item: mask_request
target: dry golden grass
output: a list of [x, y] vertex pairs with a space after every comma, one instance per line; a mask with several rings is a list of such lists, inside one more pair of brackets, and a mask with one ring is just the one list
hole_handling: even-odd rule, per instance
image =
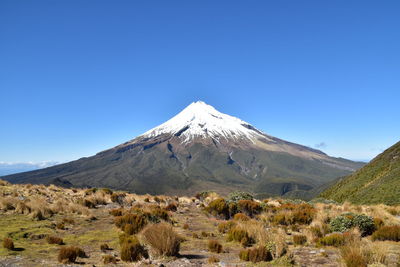
[[173, 229], [173, 227], [166, 223], [160, 223], [158, 224], [154, 224], [150, 225], [143, 230], [142, 234], [141, 234], [145, 243], [151, 246], [155, 254], [165, 256], [174, 256], [178, 255], [180, 247], [182, 240]]

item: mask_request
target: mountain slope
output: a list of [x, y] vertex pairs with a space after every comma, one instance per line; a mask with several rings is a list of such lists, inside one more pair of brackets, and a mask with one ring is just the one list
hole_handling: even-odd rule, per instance
[[321, 197], [335, 200], [339, 202], [348, 201], [358, 204], [372, 204], [383, 203], [391, 205], [400, 204], [400, 141], [379, 155], [368, 164], [356, 172], [342, 179], [337, 183], [322, 193]]
[[62, 183], [80, 187], [84, 186], [107, 187], [140, 193], [163, 194], [161, 193], [174, 194], [191, 193], [211, 189], [223, 193], [238, 189], [246, 190], [267, 195], [281, 195], [294, 190], [309, 190], [358, 169], [363, 164], [338, 158], [332, 158], [318, 150], [292, 143], [267, 135], [248, 123], [237, 118], [221, 113], [203, 102], [194, 102], [170, 120], [134, 139], [111, 149], [99, 153], [94, 156], [41, 170], [3, 177], [11, 182], [26, 183]]

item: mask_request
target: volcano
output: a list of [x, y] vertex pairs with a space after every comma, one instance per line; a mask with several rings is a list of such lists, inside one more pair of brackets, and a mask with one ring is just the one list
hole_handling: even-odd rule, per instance
[[183, 195], [206, 190], [212, 190], [224, 194], [234, 190], [250, 191], [264, 196], [306, 195], [314, 189], [332, 181], [341, 176], [348, 175], [364, 165], [363, 163], [331, 157], [321, 151], [280, 139], [269, 135], [240, 119], [220, 112], [204, 102], [199, 101], [191, 104], [174, 117], [162, 124], [127, 142], [89, 157], [43, 169], [1, 177], [13, 183], [53, 184], [74, 187], [105, 187], [139, 193]]

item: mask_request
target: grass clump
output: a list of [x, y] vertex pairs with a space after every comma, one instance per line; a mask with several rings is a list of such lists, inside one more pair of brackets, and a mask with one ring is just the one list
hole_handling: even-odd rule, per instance
[[115, 225], [121, 229], [125, 231], [126, 224], [127, 225], [129, 225], [127, 229], [127, 232], [129, 229], [130, 234], [135, 234], [137, 233], [145, 227], [147, 223], [147, 220], [145, 216], [141, 214], [133, 214], [129, 213], [122, 216], [119, 216], [115, 218]]
[[210, 252], [217, 253], [221, 253], [223, 249], [222, 245], [216, 240], [209, 240], [208, 243], [208, 249]]
[[218, 263], [220, 261], [219, 258], [215, 257], [216, 256], [212, 256], [208, 258], [208, 262], [209, 264]]
[[72, 246], [68, 247], [64, 247], [60, 249], [58, 256], [58, 261], [61, 263], [75, 263], [77, 257], [81, 257], [82, 258], [86, 257], [86, 254], [81, 248], [77, 247]]
[[47, 235], [46, 240], [48, 244], [52, 244], [63, 245], [64, 243], [63, 239], [55, 236], [48, 236]]
[[129, 236], [129, 237], [121, 239], [120, 237], [121, 247], [121, 253], [120, 251], [121, 260], [128, 262], [132, 262], [137, 261], [143, 258], [143, 257], [147, 257], [147, 254], [144, 248], [135, 236]]
[[254, 263], [265, 261], [271, 261], [273, 258], [271, 253], [267, 248], [263, 246], [258, 246], [260, 247], [246, 249], [239, 252], [239, 258], [244, 261], [250, 261]]
[[356, 244], [351, 244], [341, 248], [341, 255], [347, 267], [368, 267], [369, 255], [366, 255], [364, 251]]
[[145, 229], [142, 234], [144, 239], [147, 244], [149, 244], [156, 253], [156, 254], [164, 256], [177, 256], [179, 252], [180, 246], [182, 239], [176, 234], [171, 225], [164, 223], [155, 224], [151, 225]]
[[14, 250], [15, 248], [13, 240], [10, 238], [4, 238], [3, 241], [3, 247], [9, 250]]
[[233, 220], [238, 221], [246, 221], [250, 220], [250, 217], [243, 213], [238, 213], [234, 215]]
[[319, 240], [317, 243], [319, 245], [326, 246], [330, 246], [339, 247], [344, 245], [346, 241], [346, 239], [344, 235], [340, 233], [332, 233], [320, 239]]
[[254, 242], [254, 241], [249, 235], [247, 231], [238, 227], [235, 227], [228, 231], [227, 240], [229, 241], [233, 241], [241, 243], [243, 247], [247, 247], [252, 245]]
[[379, 240], [382, 241], [388, 240], [398, 242], [400, 241], [400, 225], [396, 225], [394, 226], [384, 226], [380, 227], [377, 231], [373, 233], [372, 238], [373, 241]]
[[299, 245], [304, 245], [307, 241], [307, 237], [304, 235], [294, 235], [293, 238], [294, 244]]

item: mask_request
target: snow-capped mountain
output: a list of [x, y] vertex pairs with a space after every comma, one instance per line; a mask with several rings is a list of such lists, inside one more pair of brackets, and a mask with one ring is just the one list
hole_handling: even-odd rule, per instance
[[257, 138], [266, 137], [248, 123], [237, 118], [220, 112], [213, 107], [201, 101], [192, 103], [174, 117], [159, 126], [156, 127], [143, 134], [143, 137], [150, 138], [165, 134], [171, 134], [183, 138], [185, 143], [189, 142], [196, 138], [212, 138], [218, 141], [221, 139], [229, 140], [230, 139], [250, 141], [254, 143]]
[[140, 193], [163, 194], [187, 194], [207, 190], [213, 190], [223, 193], [238, 189], [250, 191], [266, 196], [275, 195], [289, 195], [304, 196], [314, 188], [360, 168], [364, 164], [339, 158], [333, 158], [318, 150], [286, 141], [266, 134], [245, 121], [222, 113], [206, 103], [199, 101], [191, 104], [168, 121], [125, 143], [90, 157], [40, 170], [7, 176], [3, 178], [13, 182], [42, 183], [54, 183], [67, 186], [107, 187]]

